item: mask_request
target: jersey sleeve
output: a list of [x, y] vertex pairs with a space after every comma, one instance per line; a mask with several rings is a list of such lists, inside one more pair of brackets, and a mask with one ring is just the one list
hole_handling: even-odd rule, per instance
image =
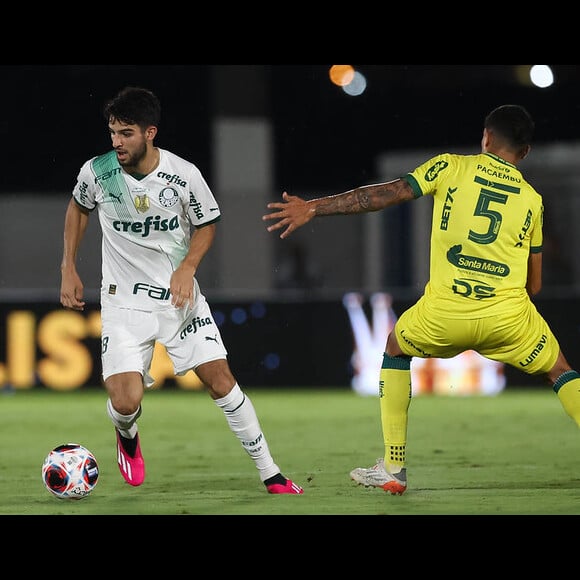
[[209, 186], [198, 168], [194, 167], [191, 173], [189, 183], [189, 205], [186, 212], [194, 227], [202, 227], [219, 221], [221, 217], [221, 213], [220, 208]]
[[85, 162], [78, 173], [77, 181], [73, 189], [72, 195], [78, 205], [90, 211], [94, 210], [96, 206], [95, 187], [95, 174], [92, 167], [92, 159]]
[[451, 162], [451, 156], [448, 154], [440, 154], [424, 162], [411, 172], [403, 176], [402, 179], [406, 180], [414, 192], [415, 199], [426, 195], [433, 195], [437, 189], [437, 179], [441, 173], [449, 170]]
[[543, 250], [543, 222], [544, 208], [542, 203], [540, 210], [537, 214], [536, 222], [533, 225], [531, 237], [530, 242], [530, 253], [541, 253]]

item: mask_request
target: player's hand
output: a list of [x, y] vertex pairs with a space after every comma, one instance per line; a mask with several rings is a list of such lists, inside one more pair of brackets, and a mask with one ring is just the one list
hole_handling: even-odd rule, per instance
[[60, 299], [61, 305], [65, 308], [81, 311], [84, 310], [85, 304], [83, 300], [84, 288], [82, 281], [76, 272], [67, 274], [63, 272], [60, 294]]
[[267, 227], [267, 231], [270, 232], [284, 228], [284, 230], [280, 235], [281, 240], [287, 237], [294, 231], [308, 222], [315, 216], [314, 209], [307, 201], [297, 196], [290, 195], [284, 191], [282, 195], [283, 202], [272, 202], [266, 205], [268, 209], [280, 210], [263, 216], [262, 221], [273, 220], [278, 220], [277, 222]]
[[179, 268], [172, 274], [170, 282], [171, 304], [177, 308], [182, 308], [188, 304], [193, 308], [194, 300], [194, 285], [192, 273], [186, 269]]

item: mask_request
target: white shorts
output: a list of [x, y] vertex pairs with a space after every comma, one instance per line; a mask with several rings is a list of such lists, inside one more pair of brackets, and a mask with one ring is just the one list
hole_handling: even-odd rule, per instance
[[145, 387], [151, 387], [154, 381], [149, 373], [156, 341], [164, 345], [173, 364], [175, 375], [182, 375], [204, 363], [214, 360], [227, 358], [227, 352], [209, 306], [204, 296], [197, 292], [197, 299], [193, 309], [189, 306], [179, 309], [169, 305], [166, 310], [153, 312], [127, 309], [103, 304], [101, 308], [102, 331], [101, 336], [101, 352], [103, 381], [115, 374], [134, 371], [142, 374]]

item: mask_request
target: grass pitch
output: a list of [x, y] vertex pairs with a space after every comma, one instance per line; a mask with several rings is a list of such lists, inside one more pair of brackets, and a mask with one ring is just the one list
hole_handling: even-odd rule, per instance
[[[409, 488], [403, 496], [392, 496], [378, 489], [364, 489], [350, 480], [349, 471], [356, 466], [371, 466], [383, 453], [378, 397], [362, 397], [346, 389], [278, 390], [246, 389], [255, 406], [274, 457], [284, 473], [306, 489], [303, 496], [269, 496], [260, 480], [254, 465], [228, 427], [222, 413], [205, 393], [165, 390], [147, 392], [139, 425], [147, 471], [145, 483], [137, 489], [126, 484], [117, 470], [113, 427], [106, 413], [104, 389], [89, 389], [68, 394], [40, 389], [0, 394], [0, 515], [486, 515], [580, 515], [580, 431], [563, 410], [555, 393], [547, 389], [509, 389], [494, 397], [416, 396], [410, 406], [407, 460]], [[96, 455], [100, 469], [99, 482], [90, 496], [78, 501], [57, 499], [47, 492], [41, 480], [41, 464], [51, 448], [66, 442], [82, 443]]]

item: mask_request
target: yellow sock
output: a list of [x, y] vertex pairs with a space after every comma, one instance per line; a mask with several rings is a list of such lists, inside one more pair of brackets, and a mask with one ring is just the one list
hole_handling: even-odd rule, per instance
[[380, 402], [381, 419], [385, 450], [384, 460], [387, 470], [395, 474], [405, 467], [406, 457], [406, 447], [408, 412], [412, 393], [411, 388], [410, 357], [391, 357], [385, 353], [380, 374], [379, 392]]
[[580, 374], [575, 371], [568, 371], [559, 377], [554, 384], [553, 389], [556, 392], [563, 407], [566, 412], [576, 423], [580, 428]]

